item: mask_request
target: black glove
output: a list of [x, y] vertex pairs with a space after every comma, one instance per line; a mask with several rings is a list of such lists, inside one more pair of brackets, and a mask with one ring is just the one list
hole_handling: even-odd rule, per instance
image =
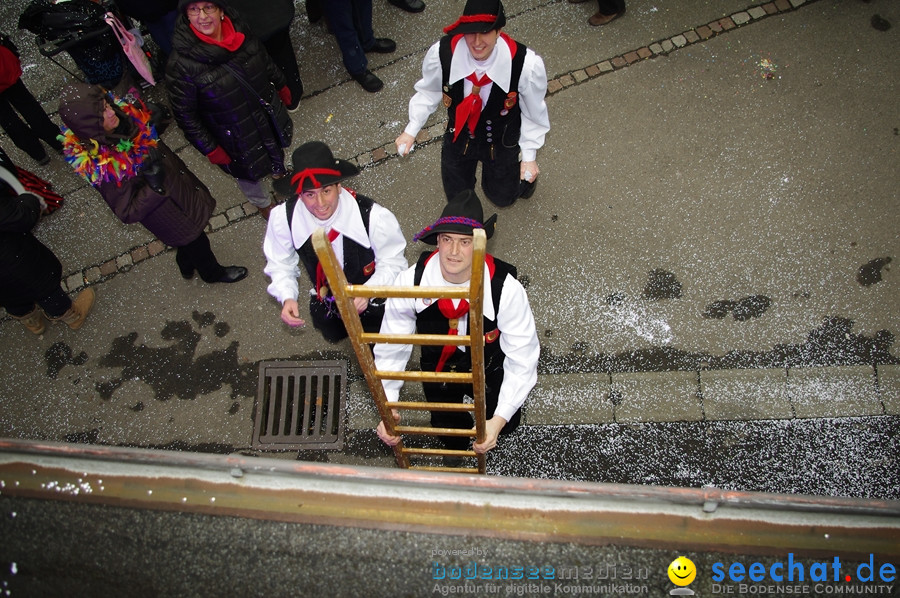
[[158, 149], [151, 148], [145, 161], [142, 168], [141, 173], [147, 183], [156, 193], [165, 194], [165, 189], [164, 185], [165, 177], [165, 172], [161, 155]]
[[151, 102], [145, 102], [146, 107], [149, 109], [151, 116], [150, 123], [156, 131], [158, 136], [161, 136], [167, 129], [173, 119], [173, 115], [167, 106], [163, 104], [158, 104]]

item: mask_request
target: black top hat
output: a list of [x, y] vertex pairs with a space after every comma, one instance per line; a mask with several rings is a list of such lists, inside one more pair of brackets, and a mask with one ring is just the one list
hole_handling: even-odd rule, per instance
[[304, 191], [319, 188], [337, 183], [347, 178], [355, 176], [360, 172], [358, 168], [348, 161], [334, 158], [332, 151], [323, 141], [311, 141], [300, 146], [292, 153], [293, 172], [289, 172], [283, 177], [273, 182], [273, 187], [276, 192], [287, 197], [295, 197]]
[[506, 20], [502, 2], [498, 0], [468, 0], [464, 8], [463, 15], [454, 23], [444, 28], [444, 33], [451, 35], [470, 33], [486, 33], [493, 30], [499, 30], [506, 24]]
[[446, 204], [441, 216], [436, 222], [414, 235], [413, 242], [420, 240], [431, 245], [437, 245], [437, 235], [441, 233], [451, 233], [467, 235], [472, 235], [475, 228], [484, 229], [488, 240], [492, 237], [495, 229], [497, 214], [492, 215], [485, 223], [481, 203], [474, 190], [464, 190], [458, 194]]

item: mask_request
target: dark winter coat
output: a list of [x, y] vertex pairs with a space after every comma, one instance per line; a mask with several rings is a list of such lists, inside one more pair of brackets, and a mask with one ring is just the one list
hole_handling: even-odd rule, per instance
[[[164, 243], [174, 247], [186, 245], [197, 238], [207, 225], [215, 203], [208, 189], [162, 141], [158, 141], [156, 148], [159, 154], [157, 165], [161, 170], [158, 183], [154, 179], [154, 185], [161, 188], [162, 192], [155, 190], [148, 182], [146, 173], [154, 161], [146, 160], [139, 168], [139, 174], [124, 177], [121, 181], [111, 180], [100, 182], [94, 185], [119, 219], [125, 223], [139, 222]], [[64, 89], [58, 112], [64, 123], [81, 142], [93, 139], [102, 147], [113, 147], [123, 139], [135, 139], [140, 128], [148, 126], [117, 109], [121, 127], [111, 134], [103, 129], [102, 113], [107, 96], [98, 87], [76, 84]], [[68, 144], [64, 143], [65, 151], [69, 151]]]
[[265, 10], [261, 10], [259, 0], [228, 0], [228, 5], [235, 10], [240, 20], [246, 23], [252, 33], [265, 43], [275, 33], [283, 29], [289, 28], [295, 15], [295, 7], [292, 0], [267, 0]]
[[114, 0], [117, 7], [127, 16], [145, 22], [158, 20], [164, 17], [170, 12], [175, 10], [177, 6], [177, 0]]
[[[61, 283], [61, 264], [53, 252], [35, 238], [31, 231], [39, 219], [41, 210], [39, 199], [34, 195], [27, 193], [19, 195], [4, 181], [0, 180], [0, 305], [4, 305], [45, 298]], [[4, 153], [0, 149], [0, 165], [15, 174], [15, 168]]]
[[[186, 16], [178, 16], [173, 41], [173, 53], [168, 62], [166, 80], [174, 116], [189, 142], [205, 156], [220, 146], [233, 161], [220, 167], [236, 178], [258, 181], [271, 173], [284, 173], [284, 152], [273, 130], [266, 112], [257, 100], [260, 95], [275, 109], [275, 116], [281, 130], [290, 131], [292, 126], [289, 116], [277, 93], [287, 82], [281, 70], [275, 65], [262, 45], [239, 20], [233, 19], [235, 29], [247, 37], [235, 52], [200, 40], [192, 31]], [[246, 89], [227, 68], [225, 64], [239, 73], [256, 90], [255, 94]], [[230, 17], [234, 14], [228, 7], [224, 13]]]

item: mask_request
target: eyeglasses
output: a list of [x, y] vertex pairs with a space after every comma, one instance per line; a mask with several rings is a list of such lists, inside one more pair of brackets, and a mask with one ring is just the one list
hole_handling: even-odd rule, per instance
[[205, 6], [199, 6], [193, 5], [188, 7], [186, 11], [187, 15], [191, 17], [195, 17], [199, 15], [201, 11], [207, 16], [215, 14], [219, 9], [219, 7], [215, 5], [210, 4]]

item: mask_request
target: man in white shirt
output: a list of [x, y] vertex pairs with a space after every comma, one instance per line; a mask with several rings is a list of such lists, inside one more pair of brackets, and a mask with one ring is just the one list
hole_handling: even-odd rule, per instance
[[441, 101], [448, 110], [448, 127], [443, 140], [441, 164], [443, 187], [448, 200], [463, 190], [475, 188], [475, 174], [478, 163], [482, 163], [482, 189], [490, 201], [501, 207], [513, 204], [519, 197], [526, 198], [532, 196], [539, 171], [535, 156], [550, 128], [546, 104], [547, 77], [542, 59], [532, 50], [501, 32], [506, 20], [501, 0], [467, 0], [461, 19], [444, 29], [446, 35], [427, 51], [422, 68], [423, 77], [415, 84], [416, 93], [409, 102], [409, 123], [395, 142], [401, 157], [413, 149], [415, 137]]
[[[473, 445], [473, 450], [482, 454], [496, 446], [498, 435], [511, 432], [519, 425], [522, 405], [537, 379], [537, 366], [540, 349], [533, 316], [525, 290], [516, 278], [516, 268], [488, 254], [485, 258], [483, 311], [485, 344], [485, 373], [486, 433], [484, 441]], [[423, 253], [416, 265], [402, 272], [395, 281], [396, 286], [463, 286], [469, 284], [472, 271], [474, 228], [483, 228], [488, 238], [492, 236], [497, 215], [484, 222], [482, 205], [473, 190], [464, 190], [447, 203], [440, 219], [412, 238], [437, 246], [437, 250]], [[414, 332], [432, 334], [466, 334], [468, 322], [468, 305], [465, 300], [388, 298], [380, 332], [387, 334], [410, 334]], [[422, 346], [421, 351], [421, 371], [472, 371], [471, 356], [466, 347], [444, 346]], [[380, 370], [404, 371], [413, 346], [383, 343], [374, 345], [375, 366]], [[473, 395], [472, 385], [444, 383], [422, 383], [425, 396], [429, 402], [462, 402]], [[468, 412], [431, 411], [432, 427], [472, 428], [474, 422]], [[397, 402], [403, 381], [382, 380], [388, 401]], [[443, 443], [448, 449], [461, 450], [467, 448], [469, 440], [465, 437], [441, 436]], [[394, 446], [400, 437], [388, 435], [383, 423], [379, 423], [376, 432], [385, 443]], [[395, 409], [394, 416], [399, 422], [399, 414]]]
[[[309, 309], [314, 325], [328, 342], [338, 342], [348, 335], [311, 242], [311, 233], [320, 226], [325, 230], [350, 284], [388, 285], [408, 264], [405, 257], [406, 242], [396, 217], [388, 210], [365, 196], [342, 186], [340, 182], [359, 173], [359, 169], [348, 161], [335, 159], [329, 147], [319, 140], [302, 144], [293, 154], [293, 171], [273, 183], [275, 190], [290, 199], [274, 208], [269, 217], [263, 248], [267, 261], [265, 273], [272, 279], [267, 291], [282, 304], [281, 319], [291, 327], [303, 326], [306, 322], [300, 317], [298, 299], [301, 262], [314, 287], [309, 292]], [[356, 297], [354, 303], [366, 332], [378, 332], [384, 311], [384, 300]]]

